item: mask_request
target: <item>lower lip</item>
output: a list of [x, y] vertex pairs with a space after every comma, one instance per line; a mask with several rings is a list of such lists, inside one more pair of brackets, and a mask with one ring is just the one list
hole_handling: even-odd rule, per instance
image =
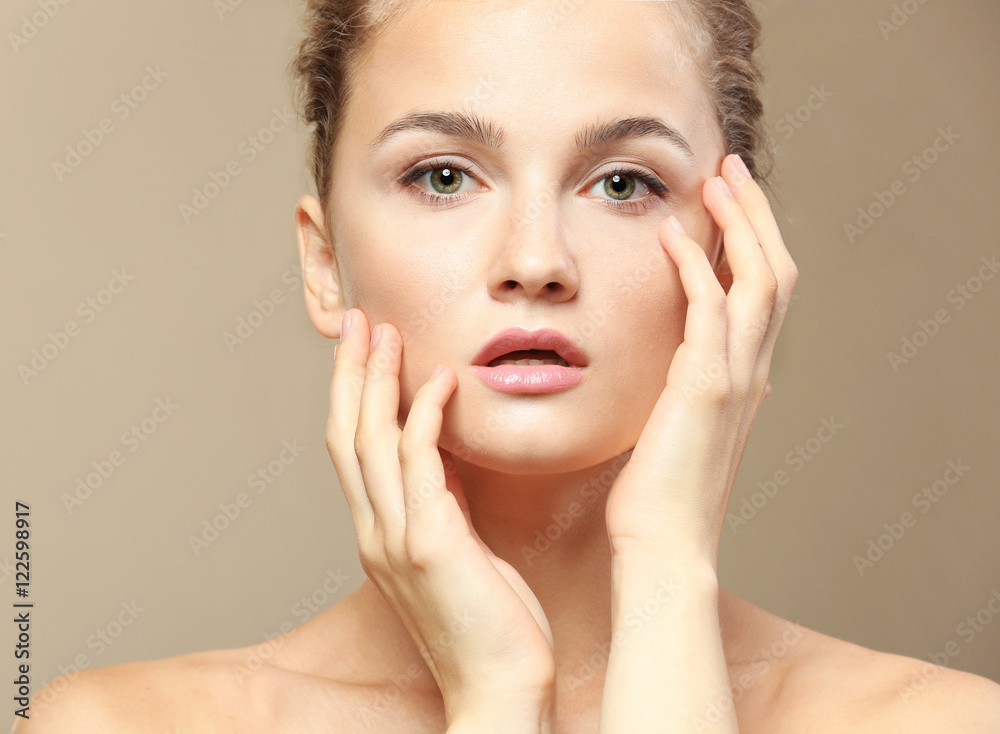
[[489, 386], [499, 391], [509, 393], [546, 393], [564, 390], [579, 384], [583, 375], [583, 367], [569, 367], [558, 365], [499, 365], [493, 367], [477, 365], [472, 366], [478, 376]]

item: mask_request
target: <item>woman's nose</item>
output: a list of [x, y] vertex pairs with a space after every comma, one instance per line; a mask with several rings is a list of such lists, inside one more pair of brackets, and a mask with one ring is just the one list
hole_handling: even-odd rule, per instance
[[521, 205], [508, 234], [499, 242], [490, 277], [490, 287], [496, 297], [509, 297], [513, 294], [534, 298], [543, 297], [559, 301], [571, 299], [579, 288], [576, 264], [559, 219], [556, 203], [550, 199], [546, 204], [533, 199]]

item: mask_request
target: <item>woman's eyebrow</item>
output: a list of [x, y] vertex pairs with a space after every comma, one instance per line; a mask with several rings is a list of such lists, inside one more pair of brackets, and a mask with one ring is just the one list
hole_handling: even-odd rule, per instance
[[[386, 126], [369, 146], [369, 157], [373, 156], [392, 136], [407, 130], [424, 130], [437, 132], [450, 136], [468, 139], [490, 149], [499, 150], [503, 144], [503, 130], [490, 121], [482, 119], [473, 113], [455, 112], [414, 112], [405, 115]], [[612, 120], [586, 126], [576, 136], [577, 147], [580, 152], [603, 146], [616, 141], [646, 137], [665, 139], [682, 153], [691, 166], [697, 162], [690, 145], [678, 131], [659, 118], [650, 116], [642, 116]]]

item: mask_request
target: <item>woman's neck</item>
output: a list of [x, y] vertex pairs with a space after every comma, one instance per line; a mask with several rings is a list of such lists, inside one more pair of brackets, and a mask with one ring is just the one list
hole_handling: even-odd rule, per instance
[[[600, 697], [612, 633], [612, 555], [604, 518], [606, 498], [615, 477], [630, 455], [630, 451], [610, 461], [579, 472], [528, 476], [508, 475], [460, 464], [459, 471], [475, 530], [496, 555], [511, 564], [520, 573], [541, 603], [553, 631], [560, 694]], [[390, 678], [415, 668], [420, 669], [416, 689], [431, 692], [437, 687], [417, 648], [374, 584], [368, 578], [354, 594], [366, 621], [365, 629], [378, 633], [370, 639], [372, 662]], [[720, 619], [728, 658], [736, 658], [745, 626], [746, 603], [720, 589]]]

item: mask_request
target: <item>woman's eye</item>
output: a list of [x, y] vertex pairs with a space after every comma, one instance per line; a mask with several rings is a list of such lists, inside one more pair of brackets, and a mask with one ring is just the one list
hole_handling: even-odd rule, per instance
[[[450, 206], [466, 199], [476, 191], [477, 179], [466, 169], [447, 159], [438, 159], [429, 161], [406, 174], [398, 182], [420, 202], [440, 206]], [[631, 213], [642, 213], [666, 198], [667, 189], [656, 177], [641, 170], [626, 167], [610, 171], [595, 182], [590, 191], [590, 195], [609, 202], [607, 206]]]
[[634, 197], [640, 199], [651, 190], [643, 180], [643, 177], [623, 171], [608, 173], [596, 181], [590, 193], [601, 199], [601, 193], [606, 194], [611, 201], [628, 201]]
[[449, 197], [463, 192], [463, 183], [473, 183], [474, 179], [461, 169], [451, 166], [438, 166], [432, 168], [428, 168], [413, 179], [416, 182], [422, 182], [426, 180], [431, 192], [442, 196]]

